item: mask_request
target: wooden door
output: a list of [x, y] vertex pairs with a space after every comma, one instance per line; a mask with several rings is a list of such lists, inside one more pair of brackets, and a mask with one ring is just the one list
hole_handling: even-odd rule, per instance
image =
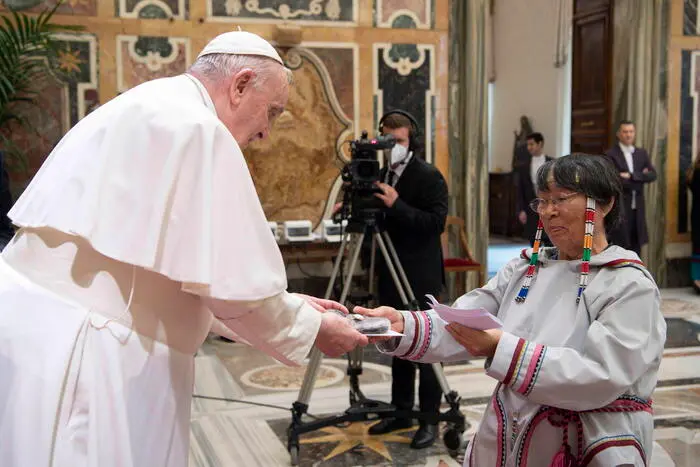
[[598, 154], [603, 153], [611, 143], [611, 136], [610, 128], [612, 88], [611, 84], [612, 74], [613, 13], [611, 0], [574, 0], [574, 14], [572, 28], [573, 49], [572, 54], [572, 90], [571, 151]]

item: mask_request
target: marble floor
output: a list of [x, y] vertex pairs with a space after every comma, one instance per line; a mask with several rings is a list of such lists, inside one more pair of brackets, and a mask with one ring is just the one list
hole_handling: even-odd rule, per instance
[[[192, 414], [190, 467], [290, 466], [290, 457], [286, 447], [287, 429], [291, 420], [291, 407], [297, 398], [306, 368], [288, 368], [275, 363], [272, 359], [243, 345], [213, 338], [207, 341], [195, 359], [196, 376]], [[668, 324], [668, 337], [658, 385], [654, 395], [655, 419], [655, 443], [651, 467], [695, 467], [700, 457], [700, 297], [688, 289], [666, 289], [662, 291], [664, 313]], [[333, 426], [303, 435], [301, 439], [300, 466], [461, 466], [460, 452], [453, 458], [441, 441], [424, 451], [408, 448], [414, 428], [378, 437], [370, 437], [366, 432], [373, 422], [358, 422], [339, 426]], [[483, 373], [483, 359], [446, 365], [445, 372], [448, 382], [462, 396], [461, 407], [469, 425], [464, 436], [469, 437], [475, 428], [495, 383]], [[310, 400], [308, 418], [340, 414], [348, 408], [347, 359], [323, 359]], [[363, 357], [363, 373], [360, 378], [362, 391], [368, 398], [385, 401], [390, 399], [391, 372], [389, 359], [368, 346]]]

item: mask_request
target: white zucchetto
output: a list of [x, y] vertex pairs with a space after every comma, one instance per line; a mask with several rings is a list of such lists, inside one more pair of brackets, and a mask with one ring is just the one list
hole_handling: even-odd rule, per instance
[[270, 58], [284, 65], [283, 61], [273, 46], [267, 41], [261, 37], [253, 33], [242, 31], [230, 31], [222, 34], [216, 37], [208, 43], [200, 53], [197, 58], [211, 54], [225, 54], [262, 56]]

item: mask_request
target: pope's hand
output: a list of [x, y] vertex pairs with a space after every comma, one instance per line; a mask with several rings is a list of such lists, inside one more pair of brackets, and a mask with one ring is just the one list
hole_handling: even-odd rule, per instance
[[[364, 316], [373, 317], [383, 317], [388, 319], [391, 323], [391, 330], [403, 334], [404, 328], [404, 319], [402, 314], [395, 309], [387, 306], [379, 307], [375, 309], [370, 309], [357, 306], [353, 309], [353, 313], [359, 314]], [[392, 337], [374, 337], [370, 339], [371, 342], [375, 342], [379, 340], [385, 340]]]
[[345, 314], [349, 313], [347, 308], [343, 305], [337, 302], [330, 300], [318, 298], [303, 294], [297, 294], [296, 295], [302, 298], [314, 308], [322, 313], [328, 310], [336, 310], [340, 311]]
[[321, 316], [321, 325], [315, 343], [319, 350], [330, 357], [338, 357], [354, 349], [358, 346], [364, 346], [368, 344], [368, 338], [360, 333], [350, 324], [349, 320], [334, 313], [323, 313]]

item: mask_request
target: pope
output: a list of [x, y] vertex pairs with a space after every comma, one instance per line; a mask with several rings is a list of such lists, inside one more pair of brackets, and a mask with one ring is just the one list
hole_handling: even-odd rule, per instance
[[190, 413], [194, 374], [194, 355], [214, 324], [287, 365], [300, 365], [314, 344], [327, 355], [338, 356], [368, 341], [340, 315], [323, 312], [330, 307], [347, 313], [342, 304], [288, 293], [282, 256], [270, 231], [241, 150], [254, 141], [266, 138], [276, 117], [284, 111], [292, 76], [273, 47], [259, 36], [241, 31], [222, 34], [210, 42], [185, 74], [143, 83], [106, 103], [80, 121], [59, 142], [8, 215], [19, 230], [0, 256], [0, 466], [74, 466], [186, 466], [188, 461]]

